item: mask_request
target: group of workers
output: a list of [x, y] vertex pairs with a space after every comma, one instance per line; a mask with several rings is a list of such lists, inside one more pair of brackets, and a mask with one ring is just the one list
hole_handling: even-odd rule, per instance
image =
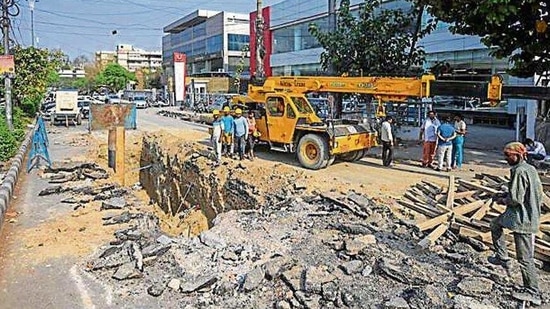
[[[454, 116], [454, 126], [451, 122], [451, 117], [445, 117], [442, 124], [437, 118], [434, 111], [430, 111], [426, 119], [421, 126], [419, 139], [423, 142], [422, 167], [431, 167], [437, 153], [438, 162], [435, 169], [439, 171], [443, 170], [449, 171], [453, 168], [458, 169], [462, 169], [463, 159], [464, 136], [466, 135], [466, 123], [461, 115]], [[382, 154], [382, 162], [384, 166], [390, 166], [393, 160], [393, 154], [394, 138], [392, 124], [395, 122], [391, 116], [387, 116], [383, 122], [381, 128]]]
[[256, 128], [256, 123], [253, 111], [248, 111], [246, 119], [243, 115], [243, 110], [237, 107], [234, 111], [234, 117], [229, 106], [223, 107], [223, 117], [219, 110], [213, 110], [213, 117], [214, 119], [211, 130], [211, 143], [215, 151], [217, 163], [220, 163], [223, 155], [233, 159], [236, 147], [239, 160], [243, 160], [246, 156], [249, 160], [254, 160], [254, 147], [258, 132]]

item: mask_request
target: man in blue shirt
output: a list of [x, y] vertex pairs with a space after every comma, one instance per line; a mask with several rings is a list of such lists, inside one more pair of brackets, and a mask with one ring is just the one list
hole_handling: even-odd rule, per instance
[[242, 115], [242, 111], [239, 107], [235, 111], [236, 120], [235, 118], [234, 123], [235, 128], [234, 130], [235, 142], [239, 155], [239, 159], [242, 160], [244, 159], [245, 148], [249, 130], [248, 126], [248, 122]]
[[233, 154], [233, 145], [234, 123], [234, 119], [230, 114], [230, 110], [229, 106], [223, 107], [224, 115], [221, 119], [224, 125], [223, 138], [222, 140], [223, 144], [222, 148], [225, 155], [232, 156]]
[[451, 120], [450, 117], [445, 117], [443, 120], [443, 124], [438, 127], [436, 131], [438, 140], [437, 150], [438, 160], [438, 165], [437, 170], [443, 170], [443, 165], [445, 160], [446, 166], [446, 171], [451, 171], [451, 166], [452, 140], [456, 137], [456, 133], [454, 127], [450, 124]]

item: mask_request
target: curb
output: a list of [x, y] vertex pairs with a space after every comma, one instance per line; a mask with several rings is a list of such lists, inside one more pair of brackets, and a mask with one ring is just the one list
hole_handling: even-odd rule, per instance
[[13, 158], [13, 160], [9, 169], [7, 172], [5, 177], [0, 184], [0, 231], [2, 227], [5, 219], [6, 213], [13, 195], [17, 181], [21, 172], [22, 168], [24, 168], [24, 160], [27, 150], [28, 146], [29, 146], [34, 132], [34, 128], [27, 133], [25, 138], [22, 143], [18, 152]]

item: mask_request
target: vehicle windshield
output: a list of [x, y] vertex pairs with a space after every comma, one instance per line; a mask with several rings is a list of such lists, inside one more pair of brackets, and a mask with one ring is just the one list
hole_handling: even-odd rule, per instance
[[137, 101], [145, 101], [145, 97], [134, 97], [134, 100]]
[[291, 97], [292, 100], [296, 107], [298, 111], [298, 112], [307, 114], [308, 113], [314, 113], [306, 99], [302, 97]]
[[109, 98], [117, 99], [120, 97], [117, 95], [110, 95]]

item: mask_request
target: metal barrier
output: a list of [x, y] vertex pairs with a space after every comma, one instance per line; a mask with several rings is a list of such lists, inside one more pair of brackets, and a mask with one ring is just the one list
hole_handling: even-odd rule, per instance
[[48, 167], [51, 166], [51, 161], [49, 156], [48, 147], [49, 143], [47, 135], [46, 127], [42, 117], [39, 116], [32, 136], [31, 149], [29, 153], [29, 158], [27, 164], [27, 172], [30, 172], [38, 163], [41, 157], [48, 165]]

